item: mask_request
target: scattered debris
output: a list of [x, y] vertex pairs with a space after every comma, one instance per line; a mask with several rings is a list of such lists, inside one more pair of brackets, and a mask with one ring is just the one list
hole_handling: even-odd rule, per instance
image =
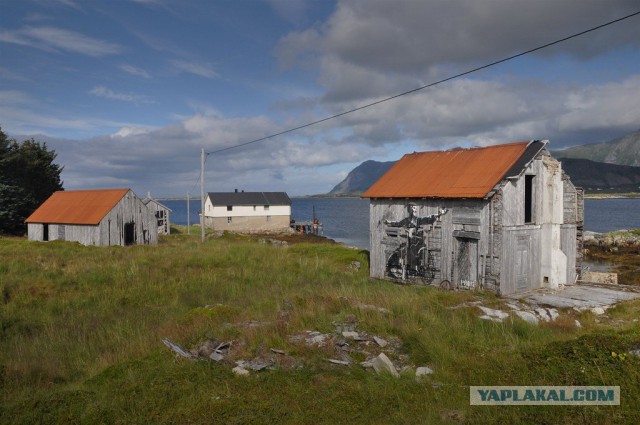
[[384, 353], [380, 353], [379, 355], [369, 362], [371, 365], [378, 374], [386, 373], [390, 373], [393, 377], [399, 377], [399, 374], [396, 369], [394, 365], [388, 357]]
[[171, 341], [167, 338], [163, 338], [163, 343], [173, 351], [179, 356], [185, 358], [191, 359], [195, 359], [196, 357], [191, 353], [186, 351], [181, 347], [177, 344]]
[[216, 352], [212, 352], [208, 357], [212, 360], [218, 362], [222, 361], [225, 357], [221, 354]]
[[250, 372], [247, 370], [239, 366], [237, 366], [232, 369], [232, 371], [233, 373], [239, 376], [249, 376]]
[[286, 353], [285, 351], [273, 348], [270, 348], [270, 351], [274, 353], [282, 355], [286, 355]]
[[329, 362], [333, 364], [340, 365], [349, 366], [351, 362], [345, 361], [334, 359], [328, 359]]
[[347, 269], [353, 271], [357, 272], [359, 271], [361, 267], [361, 263], [358, 261], [352, 261], [347, 267]]
[[420, 382], [424, 380], [426, 376], [433, 374], [433, 370], [429, 367], [424, 366], [422, 367], [418, 367], [415, 374], [416, 378], [417, 381]]
[[376, 344], [382, 348], [385, 348], [388, 344], [388, 343], [385, 339], [375, 336], [374, 335], [373, 339], [376, 343]]

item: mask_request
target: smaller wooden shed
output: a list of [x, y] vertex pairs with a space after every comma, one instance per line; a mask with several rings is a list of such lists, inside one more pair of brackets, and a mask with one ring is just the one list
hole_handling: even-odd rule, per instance
[[154, 214], [131, 189], [107, 189], [99, 190], [58, 191], [45, 201], [26, 221], [28, 228], [28, 239], [35, 241], [48, 241], [57, 240], [74, 241], [86, 245], [108, 246], [112, 245], [157, 244], [158, 239], [157, 224]]
[[543, 287], [554, 288], [575, 283], [581, 274], [583, 218], [583, 191], [574, 186], [561, 167], [561, 163], [552, 157], [546, 147], [548, 142], [535, 140], [480, 148], [415, 153], [404, 156], [362, 196], [370, 199], [370, 273], [372, 277], [408, 282], [412, 281], [432, 283], [455, 288], [488, 288], [500, 294], [510, 294]]
[[152, 198], [149, 192], [144, 200], [143, 198], [143, 203], [153, 212], [156, 218], [157, 222], [158, 230], [158, 234], [165, 235], [170, 234], [170, 215], [171, 209]]

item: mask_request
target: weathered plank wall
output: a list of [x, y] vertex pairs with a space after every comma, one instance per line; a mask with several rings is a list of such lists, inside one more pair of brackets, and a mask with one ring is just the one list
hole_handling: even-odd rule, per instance
[[449, 211], [432, 225], [427, 225], [427, 249], [432, 254], [435, 270], [434, 284], [444, 279], [451, 281], [460, 276], [455, 271], [455, 260], [458, 256], [462, 241], [477, 241], [477, 250], [471, 260], [474, 275], [472, 279], [464, 278], [479, 286], [482, 282], [482, 274], [488, 262], [489, 208], [488, 201], [480, 200], [407, 199], [370, 199], [370, 276], [377, 278], [385, 278], [387, 261], [403, 239], [386, 236], [388, 229], [384, 223], [385, 219], [392, 222], [401, 220], [409, 215], [407, 205], [411, 202], [418, 206], [418, 216], [436, 215], [441, 208], [445, 208]]
[[99, 226], [99, 240], [97, 245], [107, 246], [108, 245], [125, 245], [125, 230], [127, 223], [133, 223], [133, 233], [134, 239], [133, 244], [157, 244], [158, 240], [157, 224], [154, 212], [147, 208], [141, 200], [130, 190], [108, 214], [104, 217]]

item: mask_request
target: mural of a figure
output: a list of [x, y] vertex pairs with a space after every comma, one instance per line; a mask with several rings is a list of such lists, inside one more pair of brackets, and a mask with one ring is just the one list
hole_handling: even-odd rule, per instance
[[387, 226], [403, 228], [406, 241], [401, 242], [399, 247], [392, 253], [387, 262], [387, 273], [392, 277], [405, 280], [409, 277], [420, 277], [425, 278], [427, 271], [426, 247], [424, 230], [422, 226], [435, 223], [438, 218], [448, 211], [441, 208], [437, 214], [421, 217], [417, 215], [418, 209], [416, 204], [411, 203], [407, 205], [409, 216], [397, 222], [386, 220], [384, 222]]

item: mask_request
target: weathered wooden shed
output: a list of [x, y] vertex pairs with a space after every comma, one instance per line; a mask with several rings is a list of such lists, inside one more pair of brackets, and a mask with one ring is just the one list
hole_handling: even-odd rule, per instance
[[544, 287], [554, 288], [575, 283], [581, 273], [583, 217], [583, 190], [575, 187], [546, 148], [548, 141], [532, 141], [477, 148], [407, 154], [361, 196], [370, 199], [370, 276], [405, 282], [426, 282], [452, 288], [487, 288], [504, 295]]
[[141, 201], [154, 213], [156, 220], [157, 224], [157, 228], [158, 234], [166, 235], [170, 234], [170, 214], [172, 210], [166, 206], [156, 200], [152, 198], [150, 193], [148, 193], [146, 198]]
[[112, 245], [157, 244], [158, 238], [157, 226], [154, 212], [148, 209], [141, 200], [129, 189], [58, 191], [53, 194], [26, 220], [29, 240], [40, 241], [62, 240], [79, 242], [86, 245], [108, 246]]

